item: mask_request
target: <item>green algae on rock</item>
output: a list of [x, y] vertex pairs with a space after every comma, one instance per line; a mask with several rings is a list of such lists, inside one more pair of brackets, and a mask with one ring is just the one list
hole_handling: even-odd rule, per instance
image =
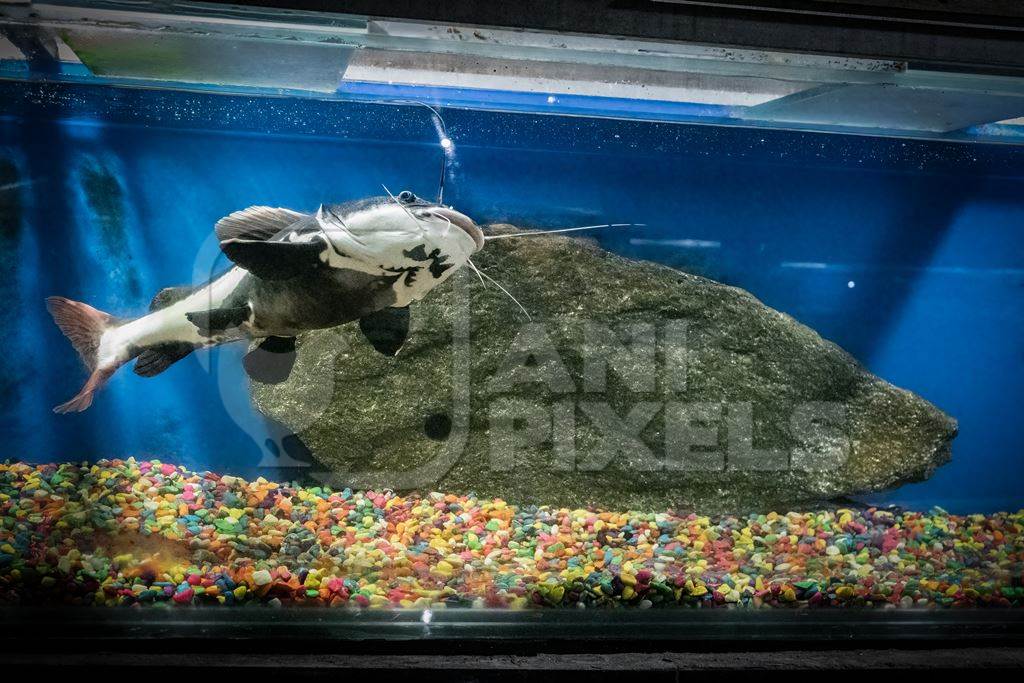
[[117, 172], [106, 163], [90, 156], [85, 156], [79, 168], [79, 180], [84, 200], [98, 237], [98, 243], [111, 269], [110, 276], [122, 285], [131, 296], [139, 296], [141, 292], [141, 283], [129, 243], [126, 209], [126, 194]]
[[[503, 497], [514, 503], [662, 509], [672, 507], [705, 511], [766, 509], [883, 490], [926, 478], [949, 459], [957, 422], [926, 401], [871, 374], [847, 353], [790, 317], [768, 307], [743, 290], [658, 265], [615, 256], [584, 240], [550, 236], [492, 241], [474, 258], [478, 266], [506, 286], [532, 315], [531, 322], [495, 287], [485, 288], [467, 271], [413, 306], [411, 336], [397, 358], [378, 355], [352, 324], [300, 337], [298, 361], [289, 380], [279, 385], [251, 385], [257, 408], [295, 431], [322, 465], [311, 474], [333, 484], [397, 489], [437, 489]], [[491, 234], [514, 230], [498, 225]]]

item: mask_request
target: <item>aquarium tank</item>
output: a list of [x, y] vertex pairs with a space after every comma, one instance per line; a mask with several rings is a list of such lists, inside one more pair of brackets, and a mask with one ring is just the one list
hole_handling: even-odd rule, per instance
[[0, 250], [4, 351], [0, 359], [0, 619], [58, 629], [252, 623], [346, 638], [514, 634], [717, 637], [725, 633], [767, 638], [808, 613], [808, 638], [847, 634], [855, 623], [897, 638], [921, 624], [1011, 624], [1024, 601], [1024, 464], [1018, 410], [1024, 400], [1024, 80], [1016, 76], [926, 70], [901, 62], [190, 3], [51, 2], [0, 5]]

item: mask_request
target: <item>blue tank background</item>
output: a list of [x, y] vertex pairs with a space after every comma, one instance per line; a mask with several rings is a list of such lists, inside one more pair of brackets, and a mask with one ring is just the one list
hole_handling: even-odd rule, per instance
[[[556, 227], [598, 222], [643, 221], [643, 230], [594, 233], [604, 246], [623, 255], [660, 261], [744, 288], [844, 347], [876, 374], [933, 402], [961, 422], [953, 460], [930, 480], [872, 500], [920, 507], [939, 505], [963, 513], [1024, 506], [1019, 408], [1024, 402], [1024, 152], [1018, 146], [449, 109], [442, 112], [455, 147], [444, 200], [480, 221]], [[429, 111], [416, 105], [383, 105], [333, 99], [263, 98], [80, 85], [0, 83], [0, 155], [17, 169], [17, 180], [0, 187], [0, 203], [21, 217], [19, 226], [3, 225], [5, 323], [1, 436], [7, 457], [37, 462], [149, 455], [203, 469], [279, 477], [280, 430], [250, 410], [238, 346], [200, 353], [151, 380], [120, 372], [87, 413], [55, 417], [50, 409], [75, 393], [84, 378], [80, 365], [41, 305], [45, 295], [62, 294], [124, 316], [139, 315], [157, 289], [194, 280], [198, 252], [208, 270], [218, 250], [210, 238], [214, 221], [229, 212], [258, 203], [312, 211], [319, 203], [379, 194], [381, 183], [432, 197], [439, 170], [438, 135]]]

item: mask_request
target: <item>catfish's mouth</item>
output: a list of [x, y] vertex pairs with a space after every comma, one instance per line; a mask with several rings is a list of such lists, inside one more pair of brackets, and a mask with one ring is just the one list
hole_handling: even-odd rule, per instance
[[484, 245], [484, 236], [481, 229], [476, 225], [474, 221], [467, 216], [453, 209], [445, 207], [439, 207], [433, 210], [434, 213], [447, 219], [454, 225], [462, 230], [472, 238], [476, 246], [475, 252], [481, 250]]

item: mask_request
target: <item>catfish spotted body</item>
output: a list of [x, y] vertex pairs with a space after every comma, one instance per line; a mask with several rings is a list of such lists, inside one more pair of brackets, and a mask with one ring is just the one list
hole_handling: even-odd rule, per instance
[[336, 205], [322, 205], [314, 215], [284, 209], [257, 206], [233, 213], [217, 222], [216, 231], [222, 251], [235, 265], [201, 288], [177, 287], [164, 289], [153, 298], [148, 315], [123, 322], [87, 304], [53, 296], [46, 301], [56, 323], [68, 337], [92, 373], [76, 397], [54, 409], [58, 413], [86, 410], [91, 404], [95, 393], [118, 368], [136, 357], [135, 373], [153, 377], [196, 349], [242, 340], [265, 340], [245, 358], [246, 369], [255, 380], [277, 383], [287, 377], [294, 359], [294, 336], [304, 331], [332, 327], [357, 320], [369, 341], [380, 351], [394, 356], [408, 332], [410, 303], [420, 299], [462, 267], [485, 244], [482, 232], [470, 218], [446, 206], [423, 201], [408, 191], [397, 196], [374, 197]]

